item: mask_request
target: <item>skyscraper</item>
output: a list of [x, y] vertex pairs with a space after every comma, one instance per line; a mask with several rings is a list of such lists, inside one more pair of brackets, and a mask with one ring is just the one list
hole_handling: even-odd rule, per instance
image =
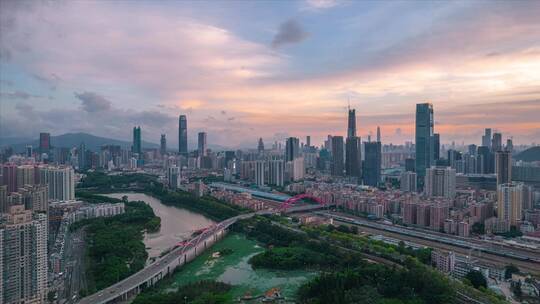
[[201, 156], [206, 156], [207, 150], [207, 136], [206, 132], [199, 132], [198, 135], [198, 155]]
[[381, 142], [381, 133], [380, 128], [381, 127], [377, 126], [377, 132], [376, 136], [377, 142]]
[[140, 159], [142, 156], [142, 151], [141, 134], [141, 130], [140, 126], [133, 128], [133, 138], [132, 151], [133, 153], [137, 153]]
[[46, 133], [42, 132], [44, 133], [40, 133], [39, 148], [39, 152], [42, 153], [49, 153], [51, 147], [50, 142], [50, 133]]
[[434, 127], [433, 107], [431, 103], [416, 104], [416, 126], [415, 135], [416, 157], [416, 172], [419, 179], [419, 182], [423, 184], [425, 174], [427, 168], [430, 168], [433, 163], [434, 149], [433, 141]]
[[434, 145], [433, 156], [434, 160], [436, 161], [440, 159], [440, 135], [437, 133], [436, 132], [433, 136], [433, 147]]
[[402, 173], [401, 174], [400, 179], [400, 183], [401, 191], [408, 192], [416, 192], [417, 190], [417, 178], [416, 173], [407, 171]]
[[84, 171], [84, 170], [88, 169], [88, 165], [89, 163], [87, 159], [86, 158], [86, 147], [84, 143], [81, 143], [77, 151], [78, 161], [78, 167], [80, 171]]
[[311, 138], [308, 134], [308, 136], [306, 136], [306, 145], [307, 147], [311, 147]]
[[361, 142], [360, 137], [348, 137], [346, 140], [346, 161], [345, 168], [347, 176], [351, 176], [361, 178], [361, 172], [362, 174], [361, 166], [362, 162], [361, 157]]
[[166, 134], [161, 134], [160, 143], [160, 153], [161, 155], [165, 155], [167, 151]]
[[74, 172], [71, 167], [40, 167], [39, 171], [40, 177], [40, 183], [43, 184], [48, 185], [48, 191], [50, 200], [62, 201], [75, 200], [75, 181]]
[[376, 187], [378, 186], [381, 179], [381, 165], [382, 159], [381, 142], [364, 142], [364, 146], [365, 158], [363, 166], [363, 180], [365, 185]]
[[491, 149], [491, 128], [487, 128], [485, 129], [485, 133], [482, 137], [482, 146], [485, 146], [489, 148], [487, 149]]
[[486, 174], [490, 173], [491, 155], [490, 151], [488, 146], [479, 146], [477, 150], [477, 168], [476, 172], [480, 174]]
[[348, 125], [347, 138], [354, 137], [356, 136], [356, 122], [355, 109], [350, 109], [349, 107], [348, 114]]
[[342, 136], [333, 136], [332, 139], [332, 164], [331, 171], [332, 175], [337, 176], [342, 176], [343, 174], [344, 159], [344, 154], [343, 147], [344, 145]]
[[497, 178], [497, 185], [504, 184], [512, 182], [511, 181], [512, 158], [511, 153], [507, 151], [498, 151], [495, 155], [495, 171]]
[[298, 157], [299, 157], [299, 139], [294, 137], [290, 137], [286, 140], [285, 153], [285, 162], [287, 162], [292, 161]]
[[183, 155], [187, 155], [188, 151], [187, 134], [187, 119], [186, 115], [180, 115], [179, 118], [179, 153]]
[[257, 149], [259, 153], [260, 154], [264, 152], [264, 144], [262, 138], [259, 138]]
[[526, 186], [522, 183], [510, 183], [506, 184], [502, 184], [498, 186], [498, 193], [497, 212], [499, 220], [504, 220], [508, 222], [511, 226], [517, 226], [522, 218], [522, 212], [524, 195], [527, 191]]
[[502, 134], [500, 133], [493, 133], [492, 144], [491, 143], [492, 152], [494, 153], [502, 150]]

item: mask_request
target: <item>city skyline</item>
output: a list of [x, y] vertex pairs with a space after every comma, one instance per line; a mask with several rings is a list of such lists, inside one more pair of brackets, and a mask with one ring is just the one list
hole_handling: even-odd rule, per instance
[[[535, 17], [540, 11], [540, 5], [533, 2], [503, 3], [472, 2], [378, 3], [366, 2], [302, 1], [255, 5], [233, 2], [226, 5], [202, 3], [157, 5], [150, 2], [138, 2], [134, 5], [100, 2], [48, 3], [3, 1], [2, 5], [1, 76], [1, 107], [0, 137], [33, 137], [43, 130], [55, 135], [71, 132], [83, 132], [120, 139], [130, 138], [132, 126], [141, 125], [144, 139], [157, 143], [161, 134], [168, 134], [170, 147], [177, 146], [178, 115], [186, 114], [190, 122], [189, 142], [195, 142], [197, 132], [208, 132], [208, 142], [231, 147], [255, 146], [259, 137], [267, 141], [310, 135], [315, 145], [320, 145], [328, 134], [347, 136], [343, 119], [348, 103], [357, 110], [357, 132], [360, 137], [374, 136], [380, 124], [383, 142], [401, 143], [414, 140], [414, 108], [417, 103], [431, 102], [436, 110], [436, 128], [442, 143], [455, 142], [478, 143], [484, 128], [494, 128], [518, 145], [540, 141], [539, 102], [540, 64], [540, 23]], [[103, 44], [101, 37], [113, 38], [114, 43]], [[399, 11], [400, 15], [390, 22], [387, 17]], [[134, 19], [141, 20], [138, 24], [124, 21]], [[97, 17], [84, 18], [80, 14]]]

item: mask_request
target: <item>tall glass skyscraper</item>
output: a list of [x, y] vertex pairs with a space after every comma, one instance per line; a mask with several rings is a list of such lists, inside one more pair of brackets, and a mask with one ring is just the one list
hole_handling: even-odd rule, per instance
[[348, 109], [348, 125], [346, 142], [345, 146], [345, 170], [347, 176], [353, 176], [358, 178], [358, 181], [360, 181], [361, 175], [361, 142], [360, 137], [356, 137], [356, 120], [355, 109]]
[[187, 136], [187, 119], [186, 115], [180, 115], [179, 118], [179, 153], [185, 155], [187, 155], [188, 151]]
[[142, 151], [141, 134], [141, 130], [140, 126], [138, 127], [134, 127], [133, 130], [133, 137], [132, 152], [135, 153], [139, 154], [139, 157], [143, 156], [142, 155]]
[[376, 187], [379, 183], [381, 179], [382, 152], [381, 146], [381, 142], [377, 141], [375, 142], [364, 142], [365, 156], [365, 160], [363, 170], [363, 180], [365, 185]]
[[286, 142], [285, 151], [285, 162], [294, 161], [294, 159], [298, 158], [300, 154], [299, 147], [299, 139], [294, 137], [289, 137]]
[[416, 156], [416, 172], [419, 179], [419, 184], [423, 185], [426, 169], [431, 167], [434, 163], [434, 142], [433, 138], [434, 134], [434, 120], [433, 105], [429, 103], [416, 104], [416, 123], [415, 134]]
[[347, 138], [354, 137], [356, 136], [356, 122], [355, 109], [350, 109], [349, 107], [348, 114], [348, 127]]
[[332, 175], [337, 176], [343, 176], [344, 170], [343, 171], [344, 162], [343, 157], [344, 153], [343, 148], [344, 144], [342, 136], [333, 136], [332, 139], [332, 166], [331, 171]]

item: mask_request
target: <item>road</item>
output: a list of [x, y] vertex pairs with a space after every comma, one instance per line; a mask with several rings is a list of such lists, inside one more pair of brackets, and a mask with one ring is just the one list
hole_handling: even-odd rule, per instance
[[85, 244], [84, 240], [85, 234], [84, 229], [79, 229], [76, 231], [67, 235], [66, 239], [65, 250], [64, 287], [64, 291], [60, 298], [63, 299], [68, 303], [75, 303], [79, 296], [79, 292], [83, 289], [86, 289], [85, 262], [84, 260], [85, 256]]
[[[334, 217], [334, 221], [349, 224], [354, 224], [350, 221], [340, 220], [335, 216], [341, 217], [343, 216], [354, 220], [360, 231], [363, 231], [375, 235], [379, 234], [401, 240], [405, 240], [426, 246], [434, 248], [453, 251], [464, 256], [468, 256], [471, 252], [469, 248], [464, 247], [462, 243], [457, 240], [454, 242], [461, 245], [455, 245], [448, 242], [441, 242], [442, 238], [438, 237], [433, 238], [434, 233], [430, 235], [431, 239], [429, 239], [409, 234], [399, 233], [402, 231], [409, 232], [409, 230], [403, 227], [396, 229], [388, 229], [391, 228], [396, 228], [396, 226], [386, 225], [380, 224], [357, 217], [349, 215], [323, 212], [325, 215]], [[523, 270], [530, 272], [531, 274], [540, 275], [540, 263], [507, 257], [483, 252], [479, 253], [478, 249], [473, 251], [476, 255], [480, 254], [480, 258], [482, 261], [496, 266], [503, 267], [509, 264], [514, 264]]]

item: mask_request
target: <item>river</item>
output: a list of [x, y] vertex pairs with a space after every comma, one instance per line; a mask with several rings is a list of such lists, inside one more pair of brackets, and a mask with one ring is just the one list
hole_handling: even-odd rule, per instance
[[162, 204], [160, 200], [151, 196], [141, 193], [132, 193], [122, 193], [104, 194], [107, 196], [120, 199], [124, 196], [127, 196], [129, 201], [144, 201], [153, 208], [155, 215], [161, 218], [161, 228], [159, 232], [145, 234], [144, 243], [147, 249], [149, 256], [149, 260], [158, 256], [164, 251], [172, 247], [178, 242], [188, 239], [194, 231], [211, 225], [215, 222], [200, 214], [189, 211], [189, 210]]

